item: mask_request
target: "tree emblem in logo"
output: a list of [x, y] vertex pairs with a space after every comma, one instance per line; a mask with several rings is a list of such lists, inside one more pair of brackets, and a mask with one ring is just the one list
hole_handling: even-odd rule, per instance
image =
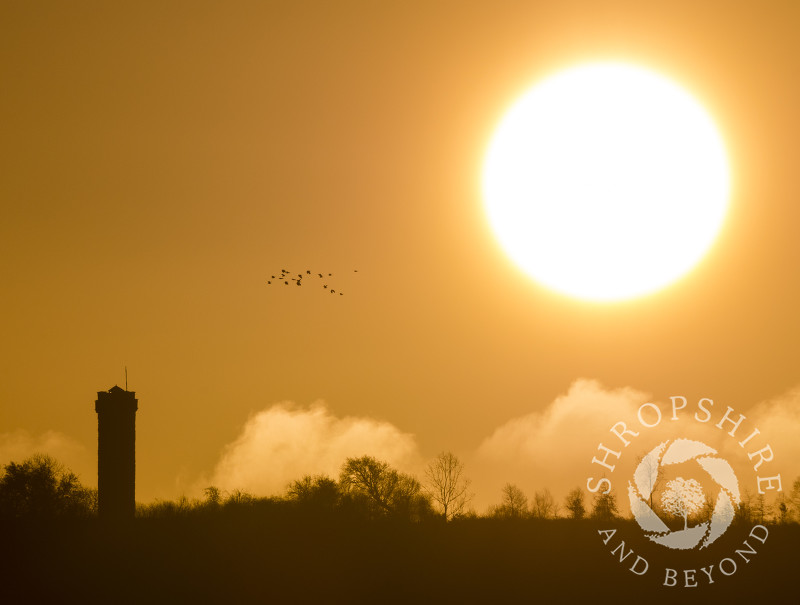
[[[672, 549], [704, 548], [721, 536], [732, 522], [736, 506], [741, 502], [737, 478], [728, 461], [714, 456], [717, 451], [701, 442], [685, 439], [676, 439], [670, 444], [669, 440], [658, 445], [643, 458], [634, 472], [633, 483], [629, 482], [628, 493], [632, 512], [637, 522], [650, 540]], [[693, 461], [708, 474], [719, 490], [710, 519], [690, 527], [687, 521], [690, 515], [699, 511], [705, 503], [705, 494], [701, 485], [696, 479], [686, 479], [679, 477], [668, 482], [661, 496], [662, 509], [668, 514], [684, 518], [684, 527], [680, 530], [671, 530], [649, 505], [661, 471], [664, 466]]]

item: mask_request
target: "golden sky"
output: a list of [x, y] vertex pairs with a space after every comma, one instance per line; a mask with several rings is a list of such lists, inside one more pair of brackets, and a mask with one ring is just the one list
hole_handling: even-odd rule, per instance
[[[578, 378], [592, 379], [609, 389], [630, 387], [660, 400], [675, 394], [721, 400], [741, 410], [789, 392], [798, 381], [800, 180], [796, 176], [800, 97], [800, 6], [793, 2], [526, 1], [522, 2], [76, 2], [4, 3], [0, 9], [0, 162], [0, 251], [0, 445], [13, 453], [55, 439], [89, 484], [94, 481], [95, 392], [124, 382], [124, 366], [137, 396], [137, 498], [173, 497], [208, 478], [247, 422], [280, 402], [291, 402], [338, 439], [375, 430], [394, 444], [393, 456], [425, 459], [446, 448], [470, 458], [497, 429], [513, 419], [544, 410]], [[733, 171], [733, 203], [721, 236], [703, 262], [680, 282], [648, 297], [623, 303], [595, 304], [571, 300], [540, 287], [511, 264], [490, 233], [480, 199], [480, 167], [493, 129], [509, 105], [538, 79], [580, 61], [625, 59], [661, 72], [689, 88], [715, 118], [728, 145]], [[329, 296], [323, 289], [266, 286], [266, 278], [282, 269], [328, 273], [343, 296]]]

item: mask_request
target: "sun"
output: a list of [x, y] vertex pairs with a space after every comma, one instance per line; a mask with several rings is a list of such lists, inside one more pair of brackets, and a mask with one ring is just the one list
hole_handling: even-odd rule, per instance
[[688, 92], [667, 78], [639, 66], [613, 62], [585, 64], [556, 73], [528, 90], [506, 113], [491, 139], [483, 169], [483, 196], [490, 225], [509, 257], [539, 283], [572, 297], [595, 301], [617, 301], [651, 293], [682, 277], [700, 261], [716, 239], [726, 215], [730, 193], [730, 170], [724, 143], [710, 115]]

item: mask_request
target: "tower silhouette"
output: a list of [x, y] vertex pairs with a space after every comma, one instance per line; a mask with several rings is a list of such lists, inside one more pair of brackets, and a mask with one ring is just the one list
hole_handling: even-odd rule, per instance
[[100, 517], [110, 519], [122, 519], [133, 518], [135, 513], [135, 417], [139, 402], [135, 397], [135, 392], [125, 390], [116, 385], [106, 392], [98, 392], [95, 408], [98, 415], [98, 512]]

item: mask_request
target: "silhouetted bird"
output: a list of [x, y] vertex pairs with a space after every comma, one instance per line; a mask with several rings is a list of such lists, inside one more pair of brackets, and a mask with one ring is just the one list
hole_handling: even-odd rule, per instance
[[[266, 280], [268, 285], [271, 285], [276, 278], [276, 277], [285, 283], [283, 284], [288, 286], [290, 281], [296, 283], [294, 284], [301, 287], [303, 278], [309, 276], [317, 275], [322, 280], [326, 274], [322, 273], [314, 273], [309, 269], [305, 270], [305, 273], [299, 273], [295, 274], [291, 273], [286, 269], [281, 269], [280, 276], [272, 275], [270, 279]], [[323, 289], [329, 290], [331, 294], [335, 295], [337, 291], [329, 286], [330, 285], [324, 282]], [[332, 277], [333, 273], [327, 273], [327, 277]], [[338, 292], [341, 297], [344, 292]], [[354, 272], [358, 272], [358, 270], [354, 270]]]

